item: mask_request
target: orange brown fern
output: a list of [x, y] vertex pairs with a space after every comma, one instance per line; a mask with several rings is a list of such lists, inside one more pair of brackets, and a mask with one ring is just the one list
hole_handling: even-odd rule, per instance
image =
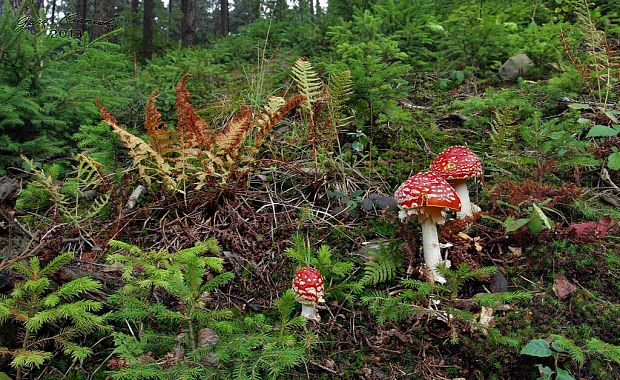
[[178, 118], [177, 127], [177, 134], [180, 140], [192, 146], [196, 145], [210, 149], [213, 147], [213, 139], [210, 132], [211, 128], [208, 123], [197, 115], [193, 106], [190, 102], [190, 93], [186, 86], [189, 74], [185, 74], [178, 83], [176, 89], [176, 109]]
[[255, 147], [257, 148], [261, 145], [265, 138], [270, 132], [274, 125], [278, 123], [281, 119], [294, 109], [296, 108], [306, 100], [305, 96], [299, 95], [292, 97], [285, 101], [284, 105], [283, 105], [276, 110], [270, 110], [271, 112], [262, 113], [256, 118], [258, 126], [258, 131], [255, 140]]
[[223, 129], [216, 134], [215, 141], [218, 150], [217, 154], [223, 156], [228, 156], [233, 159], [237, 157], [239, 149], [246, 139], [249, 131], [252, 126], [252, 109], [247, 106], [242, 106], [239, 114], [230, 120]]
[[162, 153], [166, 152], [173, 148], [174, 141], [173, 137], [173, 133], [166, 124], [162, 122], [161, 114], [158, 112], [156, 103], [154, 102], [157, 95], [157, 90], [154, 90], [151, 94], [145, 106], [146, 110], [145, 125], [150, 144], [157, 152]]

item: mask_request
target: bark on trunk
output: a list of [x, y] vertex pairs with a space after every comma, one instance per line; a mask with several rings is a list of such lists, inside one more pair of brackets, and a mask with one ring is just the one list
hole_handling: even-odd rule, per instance
[[196, 12], [196, 5], [195, 0], [181, 0], [181, 10], [183, 14], [181, 25], [181, 41], [184, 46], [192, 46], [195, 41], [195, 34]]
[[229, 7], [228, 0], [220, 0], [220, 35], [223, 36], [227, 36], [229, 32]]
[[22, 2], [21, 0], [10, 0], [11, 2], [11, 7], [13, 11], [14, 16], [15, 15], [19, 14]]
[[52, 0], [52, 4], [51, 15], [50, 23], [53, 24], [55, 19], [56, 7], [56, 0]]
[[144, 7], [143, 30], [143, 46], [144, 48], [143, 53], [145, 59], [151, 59], [153, 54], [153, 32], [154, 10], [154, 0], [144, 0]]
[[[86, 0], [77, 0], [77, 13], [79, 20], [84, 20], [86, 17]], [[84, 34], [85, 28], [85, 24], [82, 22], [77, 21], [74, 27], [75, 31], [76, 29], [76, 34], [80, 35], [80, 36]]]
[[92, 35], [93, 39], [98, 37], [108, 32], [112, 31], [113, 28], [108, 24], [108, 25], [103, 24], [103, 22], [108, 22], [113, 20], [115, 11], [115, 0], [97, 0], [95, 3], [95, 11]]

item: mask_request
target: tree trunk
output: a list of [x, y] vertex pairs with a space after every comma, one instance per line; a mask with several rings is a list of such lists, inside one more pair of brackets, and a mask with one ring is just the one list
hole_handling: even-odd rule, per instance
[[38, 17], [40, 9], [42, 8], [43, 4], [43, 0], [34, 0], [34, 4], [37, 16]]
[[[77, 0], [77, 10], [78, 20], [82, 20], [86, 19], [86, 0]], [[85, 31], [85, 24], [79, 21], [75, 24], [74, 28], [76, 32], [76, 35], [82, 36]]]
[[56, 0], [52, 0], [51, 16], [50, 23], [53, 24], [55, 20], [56, 6]]
[[229, 31], [229, 7], [228, 0], [220, 0], [220, 35], [224, 37], [228, 35]]
[[154, 0], [144, 0], [144, 7], [143, 30], [143, 54], [145, 59], [151, 59], [153, 54], [153, 32], [154, 10]]
[[195, 41], [195, 34], [196, 12], [196, 5], [195, 0], [181, 0], [181, 10], [183, 14], [181, 25], [181, 41], [183, 46], [192, 46]]
[[95, 5], [95, 11], [93, 28], [92, 35], [93, 39], [98, 37], [106, 33], [111, 31], [113, 27], [109, 25], [103, 24], [103, 22], [109, 22], [114, 19], [115, 7], [115, 0], [96, 0]]
[[13, 10], [14, 15], [18, 15], [20, 11], [22, 1], [20, 0], [10, 0], [12, 10]]

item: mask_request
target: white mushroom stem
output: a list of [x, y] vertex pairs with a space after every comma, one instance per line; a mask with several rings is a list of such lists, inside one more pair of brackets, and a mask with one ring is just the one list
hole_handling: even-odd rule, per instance
[[461, 219], [467, 217], [472, 216], [472, 207], [466, 182], [465, 180], [456, 180], [452, 182], [452, 185], [455, 190], [461, 201], [462, 206], [461, 207], [461, 211], [457, 212], [457, 218]]
[[318, 322], [319, 320], [320, 322], [320, 315], [319, 315], [316, 307], [316, 303], [304, 302], [302, 302], [302, 309], [301, 314], [304, 318]]
[[433, 219], [429, 217], [425, 217], [420, 221], [422, 230], [422, 236], [423, 250], [425, 263], [431, 275], [431, 281], [436, 282], [445, 283], [446, 279], [437, 272], [436, 267], [438, 264], [442, 263], [442, 259], [440, 251], [440, 245], [438, 239], [437, 225]]

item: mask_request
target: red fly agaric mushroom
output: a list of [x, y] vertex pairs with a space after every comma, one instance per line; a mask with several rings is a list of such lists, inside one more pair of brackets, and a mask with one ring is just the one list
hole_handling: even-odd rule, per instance
[[445, 223], [445, 210], [461, 211], [461, 202], [457, 194], [447, 181], [437, 174], [421, 172], [407, 179], [396, 191], [394, 195], [400, 209], [399, 216], [402, 222], [412, 215], [417, 215], [422, 231], [423, 248], [425, 264], [429, 268], [430, 280], [444, 283], [447, 281], [436, 271], [436, 266], [442, 262], [437, 230], [437, 224]]
[[308, 319], [319, 322], [320, 316], [317, 311], [316, 306], [317, 302], [325, 302], [322, 298], [324, 291], [323, 277], [317, 269], [310, 267], [302, 267], [295, 275], [293, 279], [292, 288], [297, 296], [297, 301], [302, 304], [302, 316]]
[[457, 212], [457, 218], [464, 218], [472, 215], [472, 209], [475, 208], [479, 211], [478, 207], [471, 204], [466, 183], [467, 179], [481, 176], [483, 172], [480, 161], [476, 155], [468, 148], [461, 146], [453, 146], [446, 149], [435, 158], [430, 167], [429, 171], [440, 175], [448, 181], [455, 189], [462, 203], [462, 208], [460, 212]]

